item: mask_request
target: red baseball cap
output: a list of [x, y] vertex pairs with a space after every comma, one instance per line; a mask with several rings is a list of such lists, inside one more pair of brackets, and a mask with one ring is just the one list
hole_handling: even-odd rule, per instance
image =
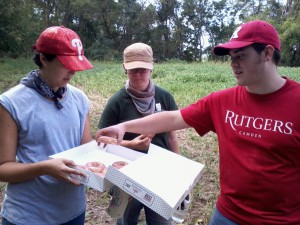
[[74, 71], [81, 71], [93, 68], [91, 64], [84, 55], [83, 45], [78, 35], [72, 30], [68, 28], [61, 26], [53, 26], [44, 30], [41, 34], [33, 47], [36, 50], [41, 53], [53, 54], [57, 56], [58, 60], [68, 69]]
[[227, 55], [231, 49], [236, 49], [246, 47], [254, 43], [258, 43], [262, 44], [271, 45], [280, 51], [280, 39], [278, 34], [275, 28], [270, 24], [264, 21], [259, 20], [255, 20], [243, 24], [238, 27], [233, 34], [229, 42], [219, 45], [213, 48], [213, 53], [220, 56]]

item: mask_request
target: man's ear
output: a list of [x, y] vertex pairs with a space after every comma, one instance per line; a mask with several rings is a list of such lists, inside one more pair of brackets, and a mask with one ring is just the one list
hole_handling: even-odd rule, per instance
[[265, 61], [270, 61], [272, 60], [275, 49], [272, 45], [267, 45], [264, 51]]

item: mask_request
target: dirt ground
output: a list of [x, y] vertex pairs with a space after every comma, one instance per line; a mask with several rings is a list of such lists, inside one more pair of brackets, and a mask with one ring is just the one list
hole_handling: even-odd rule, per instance
[[[205, 164], [205, 169], [202, 177], [193, 190], [192, 194], [193, 198], [191, 207], [184, 222], [185, 225], [207, 225], [209, 221], [218, 191], [218, 148], [215, 135], [211, 134], [206, 135], [204, 138], [200, 138], [193, 130], [188, 129], [186, 130], [178, 131], [178, 135], [180, 142], [181, 151], [183, 155], [189, 158], [202, 163]], [[107, 192], [102, 193], [87, 187], [86, 195], [87, 193], [87, 208], [85, 225], [111, 225], [115, 224], [115, 220], [108, 215], [106, 211], [110, 201], [110, 197]], [[91, 118], [92, 132], [96, 132], [100, 114], [107, 100], [108, 99], [89, 94], [89, 97], [91, 101], [91, 113], [90, 111]], [[0, 182], [0, 207], [2, 206], [5, 184]], [[144, 216], [142, 212], [139, 225], [145, 225]], [[1, 223], [1, 215], [0, 217], [0, 225]]]

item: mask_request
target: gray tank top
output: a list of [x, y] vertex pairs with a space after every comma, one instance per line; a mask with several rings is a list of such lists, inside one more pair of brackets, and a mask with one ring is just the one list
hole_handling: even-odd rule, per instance
[[[47, 160], [50, 155], [78, 146], [80, 144], [83, 133], [85, 121], [90, 107], [90, 103], [86, 95], [78, 89], [70, 85], [67, 86], [66, 96], [60, 101], [64, 108], [60, 110], [55, 107], [54, 102], [43, 97], [34, 90], [20, 84], [0, 95], [0, 102], [12, 116], [16, 123], [19, 131], [17, 151], [17, 158], [20, 163], [32, 163]], [[8, 184], [1, 213], [4, 218], [18, 225], [55, 225], [64, 223], [80, 215], [86, 209], [85, 192], [84, 186], [76, 186], [63, 181], [60, 181], [50, 176], [45, 175], [26, 182], [12, 184]]]

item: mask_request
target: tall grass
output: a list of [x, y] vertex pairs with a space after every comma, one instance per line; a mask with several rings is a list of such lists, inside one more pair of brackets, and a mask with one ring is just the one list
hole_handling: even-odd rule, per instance
[[[166, 63], [156, 64], [152, 76], [155, 83], [171, 92], [180, 108], [192, 103], [211, 92], [226, 88], [235, 85], [235, 79], [230, 68], [229, 63], [208, 62], [204, 63], [191, 63], [173, 61]], [[205, 164], [205, 171], [200, 181], [193, 191], [193, 202], [192, 207], [187, 217], [186, 224], [208, 224], [209, 219], [214, 207], [215, 201], [219, 191], [218, 178], [218, 145], [216, 135], [211, 132], [204, 137], [200, 138], [192, 128], [178, 133], [180, 141], [180, 148], [183, 155], [194, 160]], [[99, 117], [108, 98], [123, 86], [126, 79], [122, 66], [122, 62], [97, 62], [93, 62], [94, 69], [77, 73], [72, 80], [72, 84], [82, 89], [88, 95], [91, 100], [92, 105], [91, 110], [91, 120], [92, 132], [96, 131]], [[0, 93], [17, 84], [21, 78], [25, 76], [28, 72], [36, 67], [30, 59], [20, 59], [16, 60], [6, 59], [0, 59]], [[291, 68], [279, 67], [280, 74], [290, 77], [300, 82], [300, 77], [299, 68]], [[3, 192], [3, 184], [0, 183], [0, 191]], [[105, 224], [107, 223], [97, 222], [94, 224]], [[98, 202], [101, 206], [101, 195]]]
[[[230, 67], [228, 65], [220, 63], [195, 63], [171, 62], [170, 63], [156, 64], [152, 76], [153, 79], [156, 84], [166, 89], [172, 93], [179, 106], [182, 107], [193, 102], [212, 91], [228, 87], [234, 84], [234, 79], [231, 73]], [[86, 93], [92, 93], [108, 97], [113, 93], [122, 87], [126, 78], [122, 67], [122, 63], [100, 62], [94, 62], [95, 69], [78, 73], [73, 79], [71, 83], [83, 88]]]
[[[208, 62], [202, 63], [190, 63], [175, 61], [166, 63], [156, 64], [152, 75], [153, 80], [156, 84], [166, 89], [172, 93], [179, 106], [183, 107], [214, 91], [226, 88], [235, 85], [235, 79], [230, 68], [229, 63]], [[72, 83], [83, 88], [88, 93], [98, 93], [103, 96], [108, 97], [122, 87], [126, 78], [122, 66], [122, 62], [117, 63], [107, 62], [94, 62], [94, 69], [78, 73], [72, 81]], [[282, 75], [290, 77], [300, 82], [300, 75], [299, 68], [295, 68], [279, 67], [279, 70]]]
[[[214, 91], [226, 88], [235, 85], [235, 80], [228, 62], [222, 63], [215, 62], [195, 63], [189, 63], [178, 61], [173, 61], [166, 63], [156, 64], [152, 76], [155, 83], [171, 92], [177, 102], [181, 106], [185, 106]], [[93, 62], [94, 69], [77, 73], [72, 80], [72, 84], [82, 88], [87, 93], [99, 94], [105, 97], [110, 97], [116, 91], [122, 87], [126, 78], [122, 66], [122, 62], [97, 62]], [[36, 68], [31, 59], [20, 59], [14, 60], [5, 58], [0, 60], [0, 93], [17, 84], [21, 78], [25, 76], [32, 69]], [[300, 82], [300, 73], [299, 68], [279, 67], [279, 71], [281, 75], [290, 77]]]

